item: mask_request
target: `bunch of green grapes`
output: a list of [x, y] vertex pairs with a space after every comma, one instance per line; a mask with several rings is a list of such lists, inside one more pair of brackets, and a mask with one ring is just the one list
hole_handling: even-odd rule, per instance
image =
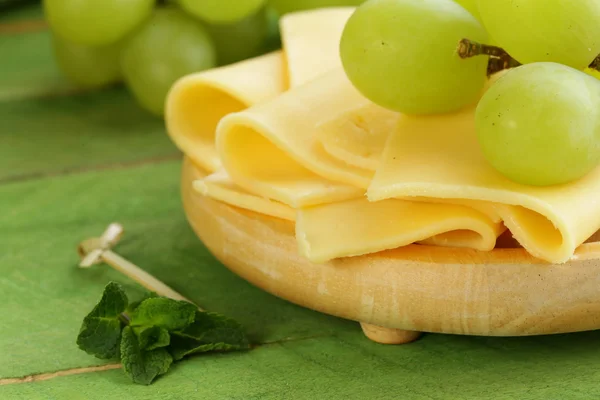
[[361, 2], [354, 0], [297, 0], [291, 1], [271, 0], [43, 0], [44, 10], [53, 34], [53, 46], [58, 63], [65, 74], [80, 86], [94, 88], [123, 81], [143, 107], [157, 115], [164, 114], [164, 103], [169, 89], [176, 80], [184, 75], [243, 60], [280, 48], [278, 19], [280, 15], [287, 12], [318, 7], [355, 5]]
[[[407, 114], [433, 114], [454, 112], [470, 105], [477, 105], [475, 116], [476, 131], [484, 156], [495, 169], [508, 178], [521, 184], [542, 186], [566, 183], [583, 177], [600, 163], [600, 56], [600, 0], [369, 0], [358, 8], [346, 25], [340, 47], [342, 62], [349, 79], [367, 98], [384, 107]], [[483, 93], [489, 75], [506, 68], [510, 68]]]
[[139, 0], [44, 0], [44, 10], [53, 34], [53, 42], [56, 58], [63, 72], [77, 84], [87, 87], [99, 87], [118, 82], [124, 81], [142, 106], [157, 115], [163, 114], [166, 95], [172, 84], [182, 76], [257, 55], [270, 49], [264, 45], [273, 33], [273, 20], [265, 11], [265, 0], [237, 0], [224, 6], [220, 0], [181, 0], [177, 1]]
[[600, 3], [596, 0], [478, 0], [478, 11], [485, 27], [498, 45], [523, 65], [510, 71], [495, 83], [480, 101], [476, 114], [477, 133], [484, 155], [495, 168], [511, 180], [524, 184], [542, 186], [562, 184], [579, 179], [597, 167], [600, 162], [600, 84], [596, 70], [587, 67], [594, 64], [600, 52]]

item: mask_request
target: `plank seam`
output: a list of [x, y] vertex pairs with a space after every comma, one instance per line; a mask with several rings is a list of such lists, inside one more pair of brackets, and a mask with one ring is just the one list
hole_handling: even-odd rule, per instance
[[[49, 380], [55, 378], [82, 374], [107, 371], [121, 368], [121, 364], [118, 363], [99, 366], [81, 367], [43, 373], [33, 374], [21, 377], [5, 378], [0, 378], [0, 386], [7, 385], [16, 384], [31, 383]], [[336, 335], [333, 332], [328, 334], [316, 335], [299, 338], [288, 337], [268, 342], [257, 344], [251, 348], [254, 349], [278, 344], [294, 342], [299, 342], [307, 340], [311, 340], [324, 337], [332, 337]]]
[[0, 24], [0, 35], [9, 35], [38, 32], [46, 30], [49, 27], [44, 19], [36, 19], [32, 20], [26, 20], [8, 23]]
[[149, 165], [156, 165], [168, 162], [176, 161], [181, 159], [182, 154], [178, 152], [173, 154], [128, 162], [120, 162], [105, 164], [99, 164], [87, 167], [77, 167], [69, 168], [48, 172], [36, 172], [18, 175], [9, 176], [0, 178], [0, 185], [10, 184], [50, 178], [93, 172], [99, 172], [117, 170], [122, 170]]
[[14, 378], [6, 378], [0, 379], [0, 386], [4, 385], [37, 382], [52, 379], [57, 377], [61, 377], [82, 374], [86, 373], [106, 371], [121, 368], [121, 363], [117, 364], [111, 364], [99, 366], [85, 367], [75, 368], [46, 373], [35, 374]]

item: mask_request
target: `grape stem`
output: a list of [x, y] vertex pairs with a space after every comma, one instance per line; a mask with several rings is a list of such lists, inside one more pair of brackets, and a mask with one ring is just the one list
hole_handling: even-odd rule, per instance
[[[489, 59], [487, 71], [488, 77], [503, 70], [517, 67], [522, 64], [513, 58], [503, 49], [499, 47], [483, 44], [467, 39], [462, 39], [459, 43], [457, 51], [458, 55], [463, 59], [467, 59], [473, 57], [483, 55], [489, 56]], [[600, 71], [600, 55], [598, 55], [589, 66], [590, 69]]]
[[598, 55], [592, 62], [589, 66], [590, 69], [594, 69], [595, 70], [600, 71], [600, 55]]
[[503, 70], [513, 68], [521, 65], [518, 61], [511, 57], [506, 51], [499, 47], [483, 44], [467, 39], [462, 39], [459, 43], [457, 51], [459, 56], [464, 59], [486, 54], [489, 58], [487, 73], [490, 76]]

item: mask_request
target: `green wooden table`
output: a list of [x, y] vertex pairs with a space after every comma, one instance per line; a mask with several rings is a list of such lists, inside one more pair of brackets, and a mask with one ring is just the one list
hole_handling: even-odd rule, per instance
[[[186, 223], [179, 196], [180, 155], [166, 137], [163, 122], [142, 112], [123, 88], [114, 88], [92, 93], [79, 92], [64, 80], [53, 61], [40, 10], [34, 7], [0, 17], [0, 399], [301, 399], [591, 399], [600, 397], [600, 333], [594, 332], [538, 338], [487, 338], [427, 335], [414, 344], [395, 347], [375, 344], [364, 338], [357, 324], [306, 310], [262, 292], [229, 272], [207, 252]], [[128, 232], [116, 250], [206, 309], [227, 314], [245, 325], [258, 348], [246, 353], [200, 356], [183, 361], [149, 387], [134, 385], [113, 364], [101, 362], [79, 350], [74, 343], [82, 319], [109, 280], [118, 280], [130, 291], [141, 293], [141, 288], [104, 266], [89, 270], [77, 269], [76, 245], [83, 239], [100, 234], [112, 221], [122, 222]]]

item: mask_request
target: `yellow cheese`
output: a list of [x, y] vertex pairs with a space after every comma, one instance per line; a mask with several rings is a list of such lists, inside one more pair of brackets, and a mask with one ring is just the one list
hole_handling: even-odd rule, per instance
[[341, 67], [341, 61], [339, 53], [339, 44], [345, 24], [354, 11], [356, 7], [333, 7], [293, 13], [283, 16], [280, 21], [280, 28], [283, 46], [286, 56], [290, 87], [296, 87], [308, 82], [335, 68]]
[[377, 168], [388, 136], [395, 128], [401, 115], [383, 108], [373, 103], [367, 102], [354, 109], [347, 110], [340, 115], [336, 115], [321, 125], [315, 134], [317, 139], [331, 156], [336, 158], [353, 166], [374, 172]]
[[396, 131], [391, 134], [382, 158], [382, 162], [367, 192], [370, 201], [417, 196], [440, 199], [468, 199], [493, 203], [497, 213], [516, 239], [534, 256], [552, 262], [564, 262], [570, 258], [577, 247], [600, 228], [600, 168], [594, 171], [581, 180], [564, 185], [549, 187], [535, 187], [520, 185], [505, 178], [493, 169], [485, 160], [478, 145], [474, 123], [474, 109], [468, 109], [460, 113], [438, 116], [401, 118]]
[[[383, 150], [389, 134], [395, 127], [401, 115], [371, 103], [368, 103], [341, 115], [332, 116], [331, 120], [324, 123], [315, 134], [326, 151], [332, 156], [351, 165], [374, 172], [378, 168]], [[498, 78], [504, 75], [506, 71], [502, 71], [489, 78], [481, 94], [488, 90]]]
[[178, 81], [172, 88], [166, 101], [166, 123], [168, 132], [175, 145], [198, 165], [207, 170], [213, 172], [219, 169], [221, 165], [214, 144], [215, 133], [217, 125], [224, 115], [242, 110], [250, 106], [275, 97], [285, 90], [286, 74], [281, 52], [277, 52], [228, 66], [186, 76]]
[[291, 221], [295, 220], [296, 214], [295, 210], [281, 203], [249, 193], [233, 183], [225, 171], [219, 171], [207, 177], [194, 182], [194, 189], [204, 195], [231, 205], [275, 217]]
[[217, 130], [217, 150], [226, 170], [235, 182], [250, 192], [258, 193], [296, 208], [359, 197], [368, 185], [372, 174], [368, 171], [351, 166], [332, 157], [326, 153], [314, 135], [317, 126], [331, 117], [356, 108], [368, 102], [349, 82], [343, 70], [338, 69], [323, 75], [317, 79], [284, 93], [271, 101], [265, 102], [238, 113], [230, 114], [221, 121]]
[[445, 204], [453, 204], [466, 206], [474, 209], [485, 215], [489, 220], [495, 223], [501, 223], [502, 219], [499, 214], [499, 205], [485, 201], [481, 201], [468, 199], [434, 198], [407, 196], [409, 197], [404, 198], [414, 201], [427, 202]]
[[[340, 65], [338, 46], [343, 26], [354, 8], [337, 8], [293, 14], [282, 18], [282, 30], [285, 53], [278, 52], [227, 67], [185, 77], [172, 88], [167, 104], [167, 126], [174, 141], [195, 163], [214, 173], [194, 183], [194, 189], [203, 194], [231, 205], [291, 221], [297, 220], [296, 229], [300, 250], [311, 260], [316, 261], [380, 251], [416, 242], [443, 246], [466, 247], [484, 250], [492, 249], [507, 217], [507, 206], [466, 196], [459, 198], [438, 196], [428, 191], [389, 197], [411, 197], [370, 202], [364, 196], [367, 187], [378, 190], [372, 181], [374, 171], [382, 172], [389, 163], [382, 153], [385, 147], [388, 155], [392, 141], [397, 137], [396, 126], [405, 126], [405, 117], [376, 106], [362, 96], [350, 83]], [[531, 230], [539, 221], [522, 217], [523, 228]], [[454, 129], [437, 124], [436, 128], [451, 134]], [[427, 167], [428, 159], [424, 158], [413, 167]], [[384, 188], [378, 193], [387, 196], [388, 190]]]
[[[315, 78], [325, 72], [341, 66], [338, 47], [344, 25], [354, 9], [353, 7], [340, 7], [289, 14], [281, 19], [282, 40], [285, 51], [284, 66], [286, 79], [293, 86], [298, 86]], [[193, 108], [199, 108], [199, 104], [209, 100], [197, 96], [198, 103], [194, 103], [180, 94], [186, 89], [197, 95], [206, 84], [207, 77], [201, 73], [200, 83], [197, 77], [192, 76], [183, 80], [179, 91], [174, 89], [173, 99], [180, 99], [181, 103], [171, 102], [173, 118], [169, 128], [175, 140], [179, 139], [180, 147], [190, 156], [197, 154], [194, 161], [207, 160], [214, 160], [211, 171], [215, 171], [221, 164], [218, 156], [214, 150], [214, 140], [210, 132], [214, 130], [213, 121], [232, 111], [238, 111], [275, 95], [265, 96], [256, 96], [255, 87], [251, 84], [251, 98], [245, 95], [246, 85], [257, 80], [259, 84], [271, 74], [268, 70], [251, 69], [247, 67], [227, 71], [229, 75], [220, 74], [219, 86], [228, 88], [229, 92], [238, 91], [237, 97], [245, 99], [235, 110], [231, 106], [227, 112], [218, 112], [213, 116], [194, 116]], [[220, 174], [196, 183], [195, 187], [206, 195], [235, 206], [242, 207], [266, 214], [288, 219], [296, 217], [285, 205], [267, 199], [263, 196], [258, 196], [233, 184], [229, 179], [221, 179], [224, 175]], [[325, 191], [333, 196], [333, 200], [345, 198], [365, 193], [356, 189], [334, 184], [308, 173], [317, 185], [326, 185]], [[315, 192], [315, 186], [305, 180], [308, 185], [297, 185], [289, 190], [298, 190], [309, 199], [320, 197], [319, 191]], [[202, 130], [207, 134], [204, 140], [198, 140], [197, 128], [201, 123], [207, 128]], [[186, 121], [195, 118], [196, 124], [187, 123], [187, 131], [176, 126], [186, 125]], [[210, 102], [205, 104], [207, 111], [211, 110]], [[259, 58], [251, 65], [258, 67]], [[190, 137], [195, 138], [196, 142], [187, 141]], [[214, 75], [209, 75], [210, 80], [214, 80]], [[194, 82], [201, 88], [193, 87]], [[299, 168], [300, 173], [305, 173], [303, 169]], [[207, 120], [211, 124], [203, 124]], [[279, 85], [278, 90], [282, 91]]]
[[492, 222], [483, 214], [471, 208], [459, 205], [419, 202], [392, 199], [376, 202], [370, 202], [365, 198], [301, 209], [297, 214], [296, 235], [301, 253], [313, 262], [324, 262], [335, 258], [367, 254], [395, 248], [422, 241], [432, 244], [457, 247], [467, 247], [487, 251], [494, 249], [497, 237], [504, 231], [502, 224]]

